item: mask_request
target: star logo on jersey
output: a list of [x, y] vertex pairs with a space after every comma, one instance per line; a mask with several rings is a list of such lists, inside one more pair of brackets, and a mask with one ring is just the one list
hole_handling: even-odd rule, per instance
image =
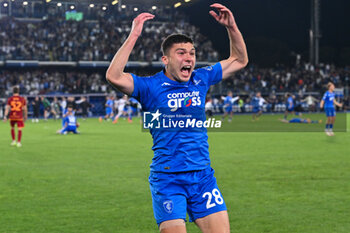
[[171, 214], [173, 211], [173, 201], [171, 200], [167, 200], [163, 202], [163, 206], [165, 211], [169, 214]]

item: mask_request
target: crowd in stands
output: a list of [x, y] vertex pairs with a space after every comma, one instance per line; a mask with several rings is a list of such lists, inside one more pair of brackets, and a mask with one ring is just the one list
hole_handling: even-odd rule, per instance
[[237, 94], [245, 94], [258, 91], [262, 92], [264, 94], [282, 92], [300, 93], [313, 92], [324, 93], [326, 84], [330, 81], [334, 83], [336, 87], [350, 87], [350, 67], [338, 68], [332, 65], [326, 64], [321, 64], [316, 67], [307, 63], [291, 67], [286, 67], [282, 65], [277, 65], [272, 68], [261, 68], [251, 65], [235, 74], [234, 78], [224, 81], [221, 93], [230, 90]]
[[[271, 93], [283, 93], [288, 92], [297, 94], [300, 93], [317, 92], [321, 94], [325, 91], [325, 85], [330, 81], [334, 83], [336, 87], [350, 87], [350, 67], [340, 68], [327, 64], [314, 67], [308, 64], [304, 64], [292, 68], [288, 68], [283, 66], [277, 66], [273, 68], [258, 68], [257, 66], [251, 65], [245, 69], [236, 73], [233, 77], [216, 86], [212, 92], [216, 93], [226, 93], [229, 89], [238, 95], [248, 95], [259, 90], [264, 95]], [[106, 81], [103, 72], [97, 72], [89, 73], [82, 70], [78, 71], [65, 71], [64, 69], [51, 71], [47, 71], [44, 69], [37, 69], [33, 70], [23, 71], [4, 70], [0, 71], [0, 95], [6, 95], [10, 92], [13, 85], [19, 85], [21, 93], [29, 95], [62, 93], [66, 94], [69, 93], [73, 94], [84, 93], [104, 93], [109, 91], [110, 87]], [[139, 75], [148, 75], [142, 69], [130, 71]]]
[[[110, 61], [118, 49], [126, 39], [131, 29], [131, 20], [137, 13], [129, 9], [129, 14], [125, 13], [121, 14], [114, 14], [107, 17], [97, 16], [98, 20], [67, 21], [63, 16], [49, 15], [45, 19], [35, 20], [22, 20], [12, 17], [5, 17], [0, 19], [0, 60], [28, 60], [51, 61]], [[185, 16], [179, 17], [180, 12], [169, 14], [163, 9], [159, 14], [154, 20], [147, 22], [143, 32], [130, 56], [130, 60], [137, 61], [160, 61], [162, 54], [160, 50], [162, 40], [171, 33], [185, 33], [192, 37], [196, 45], [197, 60], [202, 61], [216, 61], [219, 55], [217, 51], [213, 49], [212, 43], [204, 36], [200, 32], [198, 28], [188, 23]], [[173, 20], [178, 18], [182, 20]]]

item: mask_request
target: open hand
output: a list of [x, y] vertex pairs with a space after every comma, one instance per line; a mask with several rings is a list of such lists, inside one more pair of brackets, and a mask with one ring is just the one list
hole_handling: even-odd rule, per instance
[[145, 21], [153, 19], [155, 16], [149, 13], [141, 13], [133, 20], [131, 32], [132, 33], [137, 36], [140, 36], [142, 31], [143, 27]]
[[232, 12], [226, 7], [218, 3], [213, 3], [215, 4], [210, 5], [210, 7], [215, 8], [218, 12], [219, 14], [212, 10], [208, 13], [211, 15], [215, 18], [215, 20], [224, 26], [228, 28], [230, 28], [234, 29], [236, 25]]

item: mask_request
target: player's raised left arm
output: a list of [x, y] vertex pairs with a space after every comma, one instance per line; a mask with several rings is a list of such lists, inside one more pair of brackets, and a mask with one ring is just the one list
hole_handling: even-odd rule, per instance
[[248, 63], [248, 56], [246, 46], [242, 35], [237, 26], [233, 15], [231, 11], [226, 7], [218, 3], [216, 3], [209, 6], [215, 8], [218, 12], [218, 14], [212, 10], [208, 14], [212, 15], [217, 22], [226, 27], [228, 33], [230, 44], [230, 55], [227, 59], [220, 61], [222, 67], [223, 75], [223, 79], [230, 77], [237, 71], [245, 67]]
[[131, 73], [125, 73], [124, 69], [129, 59], [129, 57], [135, 45], [137, 40], [140, 36], [145, 22], [154, 18], [154, 15], [147, 13], [141, 13], [133, 20], [132, 27], [129, 36], [123, 44], [119, 49], [112, 60], [107, 70], [106, 74], [106, 78], [108, 82], [122, 92], [126, 94], [131, 95], [134, 89], [134, 82]]

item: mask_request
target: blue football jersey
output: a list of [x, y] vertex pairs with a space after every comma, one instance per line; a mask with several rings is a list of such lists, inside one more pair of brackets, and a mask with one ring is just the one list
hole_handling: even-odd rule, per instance
[[224, 100], [224, 106], [227, 107], [232, 107], [233, 103], [232, 99], [233, 100], [234, 99], [230, 96], [226, 96]]
[[76, 117], [73, 115], [69, 115], [65, 117], [63, 123], [64, 121], [64, 126], [67, 122], [67, 127], [74, 128], [76, 128]]
[[111, 108], [112, 110], [114, 103], [114, 101], [110, 99], [109, 98], [106, 102], [107, 108]]
[[259, 97], [255, 96], [254, 96], [251, 101], [251, 105], [256, 108], [259, 107], [259, 101], [260, 101]]
[[[134, 82], [134, 90], [131, 96], [138, 100], [142, 107], [143, 111], [151, 112], [160, 109], [170, 112], [185, 114], [194, 114], [205, 118], [205, 98], [210, 86], [215, 84], [222, 80], [222, 68], [220, 62], [214, 65], [194, 70], [189, 81], [185, 82], [179, 82], [169, 79], [162, 71], [152, 76], [146, 77], [142, 77], [132, 74]], [[171, 131], [150, 129], [153, 140], [153, 146], [154, 156], [151, 166], [151, 171], [162, 172], [179, 172], [201, 170], [207, 168], [210, 164], [208, 145], [207, 141], [208, 137], [206, 131], [201, 131], [181, 129]]]
[[287, 108], [289, 108], [289, 109], [294, 107], [294, 100], [292, 96], [290, 96], [289, 98], [288, 96], [287, 103]]
[[327, 93], [326, 91], [322, 99], [324, 102], [324, 108], [334, 108], [334, 104], [335, 94], [332, 92], [327, 91]]

